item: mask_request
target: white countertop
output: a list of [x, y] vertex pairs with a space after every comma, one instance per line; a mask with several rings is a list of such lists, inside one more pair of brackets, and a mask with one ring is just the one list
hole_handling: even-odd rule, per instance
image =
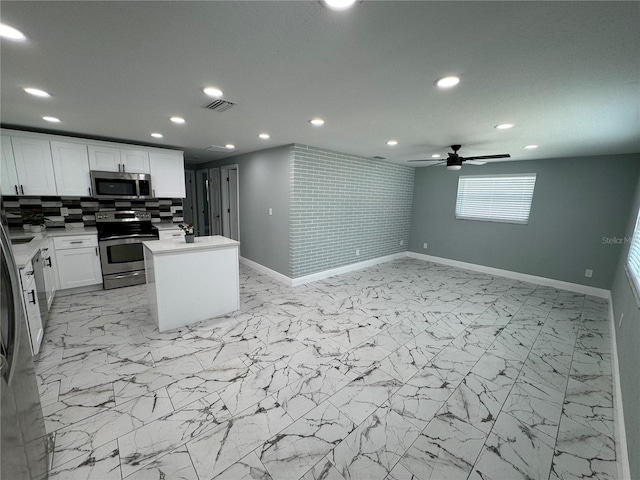
[[9, 235], [10, 239], [15, 239], [32, 238], [31, 242], [20, 244], [12, 244], [12, 251], [14, 255], [17, 268], [23, 268], [33, 257], [41, 247], [43, 243], [47, 238], [65, 236], [88, 235], [97, 235], [97, 231], [96, 227], [75, 227], [73, 228], [54, 228], [45, 230], [40, 233], [34, 233], [24, 230], [10, 230]]
[[183, 237], [160, 240], [147, 241], [143, 242], [144, 247], [150, 251], [154, 255], [160, 255], [180, 253], [187, 253], [191, 251], [206, 250], [210, 250], [220, 248], [226, 248], [235, 246], [239, 246], [239, 242], [222, 236], [217, 235], [215, 236], [207, 236], [195, 237], [194, 243], [187, 243]]

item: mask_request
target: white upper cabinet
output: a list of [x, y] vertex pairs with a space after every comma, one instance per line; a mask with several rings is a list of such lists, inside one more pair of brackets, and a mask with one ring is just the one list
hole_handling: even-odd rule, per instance
[[94, 170], [114, 172], [145, 173], [150, 173], [149, 166], [149, 155], [147, 151], [143, 150], [114, 148], [115, 147], [89, 145], [88, 150], [90, 169]]
[[19, 190], [21, 195], [57, 195], [55, 177], [49, 140], [38, 139], [25, 137], [11, 137], [16, 168], [19, 184]]
[[112, 147], [88, 145], [88, 153], [90, 166], [90, 170], [116, 172], [121, 171], [121, 160], [120, 149]]
[[178, 151], [170, 151], [160, 152], [150, 151], [149, 156], [153, 196], [159, 198], [183, 198], [186, 196], [185, 187], [185, 179], [183, 153]]
[[123, 171], [131, 173], [150, 173], [149, 158], [149, 152], [143, 150], [123, 149], [121, 151], [121, 162], [123, 167]]
[[90, 196], [91, 192], [90, 187], [90, 173], [87, 146], [82, 144], [55, 141], [51, 141], [51, 149], [57, 189], [58, 195], [63, 196]]
[[11, 137], [3, 135], [0, 140], [1, 146], [1, 169], [0, 176], [2, 195], [19, 195], [19, 185], [11, 141]]

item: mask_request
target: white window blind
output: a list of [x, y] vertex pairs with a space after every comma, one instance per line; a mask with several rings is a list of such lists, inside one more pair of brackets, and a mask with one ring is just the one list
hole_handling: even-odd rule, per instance
[[460, 219], [516, 223], [524, 224], [528, 223], [529, 215], [535, 186], [536, 174], [505, 175], [483, 176], [459, 176], [456, 209], [456, 218]]
[[640, 211], [639, 211], [629, 249], [627, 260], [627, 270], [631, 279], [636, 294], [640, 293]]

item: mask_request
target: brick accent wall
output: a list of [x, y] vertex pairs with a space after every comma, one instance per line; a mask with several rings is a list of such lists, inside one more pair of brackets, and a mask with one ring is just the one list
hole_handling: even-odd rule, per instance
[[291, 191], [290, 220], [290, 276], [295, 278], [362, 261], [406, 251], [409, 237], [412, 205], [414, 174], [413, 168], [299, 144], [294, 144], [291, 153], [290, 187]]

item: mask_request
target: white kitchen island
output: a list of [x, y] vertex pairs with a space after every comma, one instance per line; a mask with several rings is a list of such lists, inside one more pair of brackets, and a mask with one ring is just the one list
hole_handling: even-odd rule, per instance
[[183, 237], [143, 242], [148, 296], [152, 315], [161, 332], [228, 313], [239, 309], [239, 242], [220, 236], [195, 237], [195, 243], [186, 243]]

